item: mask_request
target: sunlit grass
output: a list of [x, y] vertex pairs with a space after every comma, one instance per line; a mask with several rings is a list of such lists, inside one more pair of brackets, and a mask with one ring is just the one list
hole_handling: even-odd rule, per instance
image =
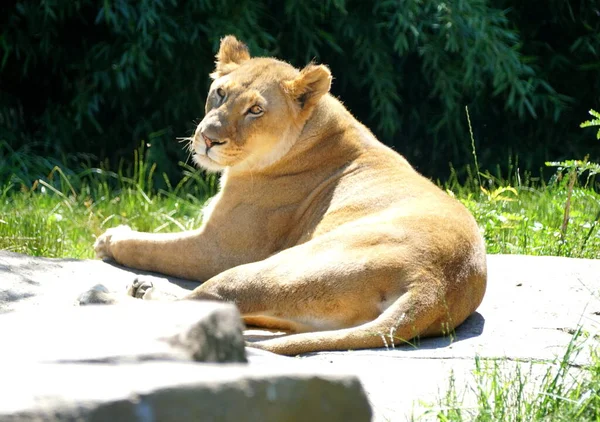
[[153, 167], [140, 160], [130, 171], [121, 170], [117, 173], [99, 169], [89, 168], [77, 173], [71, 171], [67, 173], [56, 167], [43, 179], [39, 179], [31, 186], [8, 184], [0, 193], [0, 249], [8, 250], [37, 256], [54, 257], [89, 258], [94, 256], [92, 245], [96, 236], [108, 228], [121, 224], [126, 224], [137, 230], [153, 232], [181, 231], [198, 227], [201, 220], [200, 210], [207, 199], [215, 193], [217, 181], [214, 176], [208, 177], [188, 166], [183, 165], [184, 178], [174, 187], [167, 181], [167, 190], [155, 190], [152, 186]]
[[[136, 230], [158, 232], [186, 230], [198, 227], [201, 221], [200, 209], [207, 199], [216, 192], [217, 182], [214, 176], [209, 178], [188, 166], [183, 167], [184, 179], [174, 186], [167, 182], [167, 189], [155, 190], [152, 185], [154, 167], [148, 165], [136, 154], [137, 165], [128, 172], [121, 169], [117, 172], [88, 168], [80, 172], [64, 171], [57, 167], [45, 178], [34, 182], [32, 186], [5, 185], [0, 194], [0, 248], [38, 256], [85, 258], [93, 257], [92, 244], [95, 237], [107, 228], [121, 224], [128, 224]], [[498, 253], [600, 258], [600, 195], [590, 187], [574, 187], [570, 201], [570, 214], [564, 236], [562, 229], [567, 193], [564, 183], [557, 181], [546, 184], [530, 182], [526, 185], [511, 185], [508, 181], [489, 178], [485, 188], [481, 190], [473, 180], [460, 184], [453, 182], [444, 187], [448, 193], [463, 202], [476, 218], [486, 240], [488, 253]]]
[[598, 218], [600, 211], [600, 195], [591, 189], [575, 188], [572, 193], [570, 212], [567, 227], [563, 237], [562, 226], [568, 192], [559, 186], [551, 185], [537, 188], [529, 187], [500, 187], [482, 192], [460, 192], [456, 195], [474, 215], [484, 234], [487, 246], [488, 253], [495, 253], [562, 256], [586, 258], [600, 258], [600, 234]]

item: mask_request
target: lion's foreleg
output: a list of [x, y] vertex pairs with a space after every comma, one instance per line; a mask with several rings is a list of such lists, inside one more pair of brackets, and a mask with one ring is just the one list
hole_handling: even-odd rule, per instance
[[108, 230], [97, 239], [94, 246], [98, 257], [105, 259], [111, 259], [122, 265], [138, 269], [158, 272], [168, 275], [197, 280], [207, 279], [220, 272], [225, 264], [220, 259], [217, 249], [210, 238], [205, 238], [199, 230], [177, 233], [147, 233], [134, 231], [125, 226], [120, 226]]

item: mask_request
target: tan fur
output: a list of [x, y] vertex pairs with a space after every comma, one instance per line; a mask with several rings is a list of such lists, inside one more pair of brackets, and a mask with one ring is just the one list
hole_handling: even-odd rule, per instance
[[[403, 157], [382, 144], [328, 92], [332, 77], [326, 66], [312, 64], [300, 71], [285, 63], [271, 58], [250, 58], [246, 46], [230, 36], [222, 40], [205, 115], [191, 143], [195, 161], [210, 171], [222, 171], [220, 190], [205, 213], [202, 226], [196, 231], [168, 234], [140, 233], [122, 228], [110, 229], [96, 241], [97, 254], [128, 266], [203, 281], [187, 298], [235, 302], [248, 323], [295, 332], [288, 336], [257, 342], [253, 346], [288, 355], [313, 351], [369, 348], [401, 344], [415, 337], [448, 334], [478, 308], [486, 289], [486, 266], [485, 247], [475, 221], [467, 209], [414, 170]], [[264, 111], [259, 117], [245, 113], [256, 104]], [[221, 100], [216, 92], [227, 94]]]

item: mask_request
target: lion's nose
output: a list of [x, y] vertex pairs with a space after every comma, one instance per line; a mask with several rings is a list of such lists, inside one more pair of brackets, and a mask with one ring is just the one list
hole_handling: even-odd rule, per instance
[[214, 141], [203, 133], [201, 133], [203, 139], [205, 143], [207, 148], [211, 148], [214, 144]]
[[205, 132], [201, 132], [202, 137], [205, 143], [207, 150], [211, 148], [215, 145], [221, 145], [225, 143], [224, 141], [218, 141], [215, 139], [210, 137], [205, 134]]

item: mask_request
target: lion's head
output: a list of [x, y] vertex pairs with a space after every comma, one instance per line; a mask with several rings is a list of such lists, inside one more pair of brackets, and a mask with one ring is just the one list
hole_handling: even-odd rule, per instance
[[331, 75], [327, 66], [310, 64], [300, 71], [285, 62], [270, 58], [250, 58], [247, 46], [232, 36], [222, 39], [216, 62], [216, 70], [210, 75], [214, 79], [207, 97], [205, 116], [198, 126], [192, 139], [191, 146], [195, 162], [209, 171], [220, 171], [229, 167], [242, 171], [263, 169], [276, 162], [291, 148], [321, 97], [330, 91]]

